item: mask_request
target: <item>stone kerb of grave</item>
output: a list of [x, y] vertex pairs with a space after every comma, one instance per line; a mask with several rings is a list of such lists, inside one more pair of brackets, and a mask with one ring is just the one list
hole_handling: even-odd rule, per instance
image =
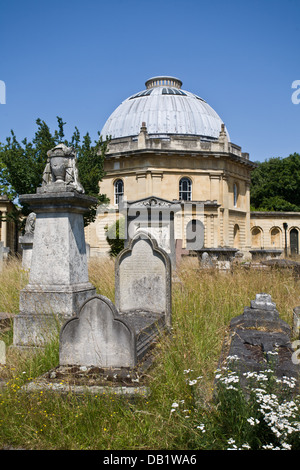
[[81, 365], [108, 368], [134, 368], [141, 362], [152, 348], [159, 334], [171, 325], [171, 264], [168, 255], [158, 247], [156, 243], [149, 234], [138, 232], [130, 242], [129, 246], [120, 253], [116, 260], [116, 307], [110, 300], [103, 296], [95, 296], [84, 303], [78, 316], [67, 321], [62, 328], [60, 338], [60, 366], [69, 365]]
[[220, 364], [224, 363], [228, 357], [233, 357], [237, 358], [235, 365], [240, 373], [251, 371], [259, 372], [273, 367], [275, 375], [281, 378], [284, 376], [293, 377], [298, 380], [299, 376], [299, 366], [293, 363], [292, 356], [294, 352], [291, 343], [291, 329], [289, 325], [279, 317], [279, 313], [276, 308], [276, 304], [272, 300], [270, 295], [262, 293], [256, 295], [256, 299], [251, 302], [250, 307], [245, 307], [243, 314], [233, 318], [230, 324], [230, 330], [228, 335], [224, 342]]

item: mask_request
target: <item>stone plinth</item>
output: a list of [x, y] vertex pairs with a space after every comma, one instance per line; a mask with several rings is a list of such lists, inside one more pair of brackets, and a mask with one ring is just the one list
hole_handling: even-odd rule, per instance
[[267, 260], [276, 259], [280, 258], [283, 252], [283, 250], [277, 249], [253, 249], [248, 251], [252, 254], [252, 259], [253, 261], [262, 260]]
[[95, 294], [95, 288], [89, 283], [84, 228], [83, 215], [96, 200], [91, 197], [79, 193], [65, 184], [58, 182], [47, 186], [47, 190], [41, 188], [34, 194], [20, 196], [21, 203], [27, 203], [36, 215], [33, 247], [28, 285], [21, 291], [19, 311], [14, 323], [14, 346], [28, 346], [44, 344], [53, 330], [57, 332], [65, 320], [77, 314], [82, 303]]
[[32, 252], [33, 246], [34, 235], [33, 233], [29, 233], [19, 237], [19, 242], [21, 246], [22, 250], [22, 266], [25, 270], [29, 270], [31, 265]]
[[203, 248], [196, 251], [198, 257], [199, 263], [201, 268], [211, 268], [215, 267], [221, 269], [230, 269], [232, 261], [233, 261], [239, 249], [228, 247], [219, 247], [217, 248]]

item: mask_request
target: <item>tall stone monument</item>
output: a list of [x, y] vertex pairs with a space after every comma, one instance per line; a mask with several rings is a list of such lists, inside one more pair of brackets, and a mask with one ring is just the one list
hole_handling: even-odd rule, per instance
[[74, 149], [63, 144], [59, 144], [48, 152], [48, 158], [44, 173], [42, 186], [36, 190], [36, 194], [22, 195], [20, 201], [27, 204], [36, 215], [29, 281], [28, 285], [20, 292], [19, 314], [15, 317], [14, 326], [14, 346], [39, 346], [44, 344], [54, 332], [56, 333], [67, 319], [77, 314], [82, 303], [95, 294], [95, 289], [89, 281], [84, 230], [83, 214], [96, 202], [95, 198], [85, 195], [84, 190], [78, 178], [78, 173], [76, 165], [76, 153]]

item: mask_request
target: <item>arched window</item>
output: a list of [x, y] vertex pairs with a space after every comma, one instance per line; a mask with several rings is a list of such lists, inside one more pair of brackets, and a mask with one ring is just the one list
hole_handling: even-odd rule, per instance
[[122, 180], [120, 179], [119, 179], [115, 181], [114, 186], [114, 201], [116, 205], [120, 202], [124, 194], [124, 184]]
[[236, 183], [234, 183], [233, 188], [233, 197], [234, 207], [237, 207], [238, 197], [238, 187]]
[[179, 183], [179, 199], [181, 200], [190, 201], [192, 198], [192, 183], [190, 179], [186, 177], [183, 178], [182, 177]]

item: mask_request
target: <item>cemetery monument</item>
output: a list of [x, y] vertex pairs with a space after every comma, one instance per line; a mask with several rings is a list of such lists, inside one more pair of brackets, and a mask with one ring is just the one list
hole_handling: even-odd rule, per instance
[[19, 314], [14, 319], [14, 346], [21, 347], [40, 346], [63, 324], [65, 320], [77, 314], [82, 303], [95, 294], [95, 288], [89, 283], [84, 229], [83, 214], [96, 202], [95, 198], [85, 195], [84, 190], [79, 180], [76, 164], [76, 153], [74, 148], [60, 144], [48, 151], [42, 186], [38, 188], [35, 194], [20, 195], [20, 202], [28, 204], [35, 216], [34, 239], [28, 285], [20, 292]]

